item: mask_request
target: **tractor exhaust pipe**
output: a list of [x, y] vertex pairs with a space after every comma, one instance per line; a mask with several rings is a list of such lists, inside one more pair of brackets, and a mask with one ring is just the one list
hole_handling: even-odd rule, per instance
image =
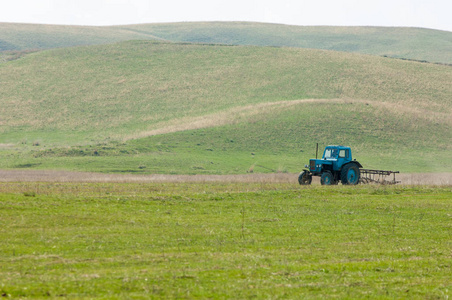
[[318, 142], [316, 145], [316, 160], [318, 157]]

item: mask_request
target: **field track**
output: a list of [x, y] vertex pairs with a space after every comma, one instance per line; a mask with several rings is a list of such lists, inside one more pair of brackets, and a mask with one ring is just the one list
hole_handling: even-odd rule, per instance
[[452, 126], [452, 119], [450, 113], [438, 112], [434, 112], [426, 109], [412, 108], [403, 105], [379, 101], [375, 101], [351, 99], [302, 99], [300, 100], [292, 100], [261, 103], [232, 108], [221, 112], [206, 115], [198, 117], [190, 117], [173, 120], [167, 123], [160, 124], [159, 128], [154, 130], [137, 133], [129, 136], [123, 137], [123, 141], [134, 139], [182, 131], [221, 126], [235, 123], [238, 119], [261, 114], [267, 109], [273, 107], [288, 107], [297, 105], [317, 103], [328, 104], [362, 104], [371, 105], [385, 110], [398, 115], [403, 114], [409, 114], [414, 117], [425, 119], [447, 124]]
[[[298, 186], [297, 179], [298, 174], [284, 173], [258, 174], [222, 175], [178, 175], [156, 174], [146, 175], [124, 174], [110, 174], [66, 171], [46, 170], [0, 170], [0, 182], [141, 182], [145, 183], [160, 182], [244, 182], [281, 183], [293, 183]], [[405, 174], [401, 173], [395, 178], [405, 185], [431, 185], [452, 186], [452, 173], [419, 173]], [[316, 176], [312, 184], [319, 184], [319, 180]]]

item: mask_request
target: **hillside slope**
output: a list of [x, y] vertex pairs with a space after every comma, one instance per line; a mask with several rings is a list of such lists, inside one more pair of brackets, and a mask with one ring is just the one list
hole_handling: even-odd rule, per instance
[[155, 39], [146, 34], [141, 34], [135, 31], [125, 30], [119, 28], [105, 27], [83, 26], [50, 25], [32, 24], [0, 23], [0, 51], [14, 51], [37, 50], [70, 47], [76, 46], [105, 44], [129, 40], [138, 40]]
[[452, 63], [452, 32], [418, 28], [386, 27], [349, 27], [327, 26], [293, 26], [277, 24], [234, 22], [208, 22], [202, 23], [143, 24], [118, 28], [132, 30], [141, 33], [145, 33], [168, 40], [177, 41], [203, 43], [216, 43], [238, 45], [278, 46], [319, 49], [368, 54], [443, 63]]
[[103, 27], [43, 25], [0, 23], [0, 51], [23, 51], [27, 50], [57, 48], [81, 45], [97, 45], [129, 40], [164, 40], [176, 42], [207, 43], [238, 45], [279, 46], [332, 50], [418, 60], [450, 64], [452, 63], [452, 32], [417, 28], [361, 27], [294, 26], [275, 24], [236, 22], [194, 22], [186, 23], [141, 24], [137, 25]]
[[451, 93], [452, 71], [451, 67], [393, 60], [385, 58], [336, 52], [303, 49], [180, 44], [134, 41], [112, 45], [71, 48], [36, 53], [19, 60], [0, 65], [1, 97], [0, 117], [4, 125], [2, 139], [6, 139], [20, 128], [29, 133], [38, 132], [44, 136], [66, 131], [85, 136], [94, 135], [100, 139], [125, 136], [131, 133], [143, 132], [164, 126], [168, 122], [201, 116], [240, 106], [286, 100], [311, 99], [357, 99], [393, 103], [418, 109], [428, 114], [451, 114], [450, 97]]
[[396, 60], [379, 57], [309, 49], [182, 44], [142, 41], [131, 41], [110, 45], [70, 48], [40, 52], [0, 65], [0, 145], [1, 167], [15, 168], [24, 167], [52, 168], [112, 172], [183, 173], [243, 173], [247, 171], [297, 171], [313, 153], [308, 151], [315, 142], [326, 144], [346, 144], [353, 147], [368, 166], [398, 168], [411, 171], [443, 171], [451, 168], [452, 114], [452, 68], [445, 66]]

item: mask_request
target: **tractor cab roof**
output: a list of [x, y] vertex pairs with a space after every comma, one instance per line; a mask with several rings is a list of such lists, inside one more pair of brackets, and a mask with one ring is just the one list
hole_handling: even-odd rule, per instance
[[343, 149], [350, 149], [350, 147], [341, 145], [330, 145], [325, 148], [328, 148]]

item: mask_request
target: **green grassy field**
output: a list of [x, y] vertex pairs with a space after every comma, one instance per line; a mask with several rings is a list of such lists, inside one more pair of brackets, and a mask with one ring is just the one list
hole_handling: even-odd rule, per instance
[[314, 145], [343, 144], [351, 146], [355, 155], [366, 167], [397, 169], [404, 172], [448, 172], [452, 166], [451, 123], [452, 68], [445, 66], [396, 60], [378, 57], [329, 51], [283, 48], [180, 44], [140, 41], [132, 41], [111, 45], [70, 48], [40, 52], [0, 65], [1, 96], [0, 117], [0, 168], [67, 169], [89, 171], [188, 174], [226, 174], [254, 172], [298, 172], [314, 154]]
[[163, 40], [177, 42], [226, 44], [236, 45], [277, 46], [332, 50], [418, 60], [451, 64], [452, 38], [452, 32], [418, 28], [364, 27], [294, 26], [275, 24], [236, 22], [186, 22], [180, 23], [146, 24], [98, 27], [92, 26], [69, 26], [26, 24], [0, 23], [0, 56], [2, 51], [20, 51], [34, 49], [60, 48], [84, 45], [108, 44], [121, 41], [134, 40]]
[[[106, 144], [57, 148], [20, 152], [4, 151], [7, 158], [2, 165], [11, 168], [68, 169], [87, 171], [139, 173], [144, 174], [164, 173], [169, 174], [233, 174], [251, 172], [299, 172], [310, 159], [315, 156], [315, 147], [311, 141], [315, 135], [320, 145], [347, 143], [353, 145], [353, 155], [367, 168], [384, 168], [398, 170], [405, 172], [448, 172], [450, 168], [450, 132], [448, 126], [435, 124], [422, 118], [414, 119], [386, 113], [362, 103], [348, 104], [307, 103], [256, 115], [242, 123], [209, 128], [176, 132], [122, 142], [113, 142]], [[332, 110], [336, 110], [334, 121], [329, 117]], [[303, 134], [309, 127], [312, 131], [309, 135]], [[341, 123], [341, 127], [334, 127], [337, 121]]]
[[[344, 144], [352, 147], [353, 155], [367, 168], [398, 170], [402, 172], [450, 172], [452, 165], [452, 70], [451, 66], [394, 59], [387, 56], [451, 64], [451, 33], [413, 28], [357, 28], [305, 27], [244, 23], [195, 23], [142, 25], [107, 27], [43, 26], [0, 23], [0, 169], [72, 170], [111, 173], [164, 174], [198, 174], [297, 173], [315, 154], [315, 145]], [[316, 186], [300, 187], [295, 183], [243, 182], [173, 183], [44, 183], [38, 170], [35, 182], [0, 182], [0, 296], [7, 298], [75, 298], [79, 299], [170, 298], [308, 298], [448, 299], [451, 295], [451, 186]], [[227, 46], [219, 43], [258, 46]]]
[[0, 292], [3, 297], [24, 298], [107, 298], [112, 299], [135, 298], [310, 298], [447, 299], [452, 295], [451, 268], [451, 188], [447, 187], [364, 186], [356, 187], [345, 186], [296, 188], [292, 185], [276, 184], [211, 184], [114, 184], [0, 183]]

